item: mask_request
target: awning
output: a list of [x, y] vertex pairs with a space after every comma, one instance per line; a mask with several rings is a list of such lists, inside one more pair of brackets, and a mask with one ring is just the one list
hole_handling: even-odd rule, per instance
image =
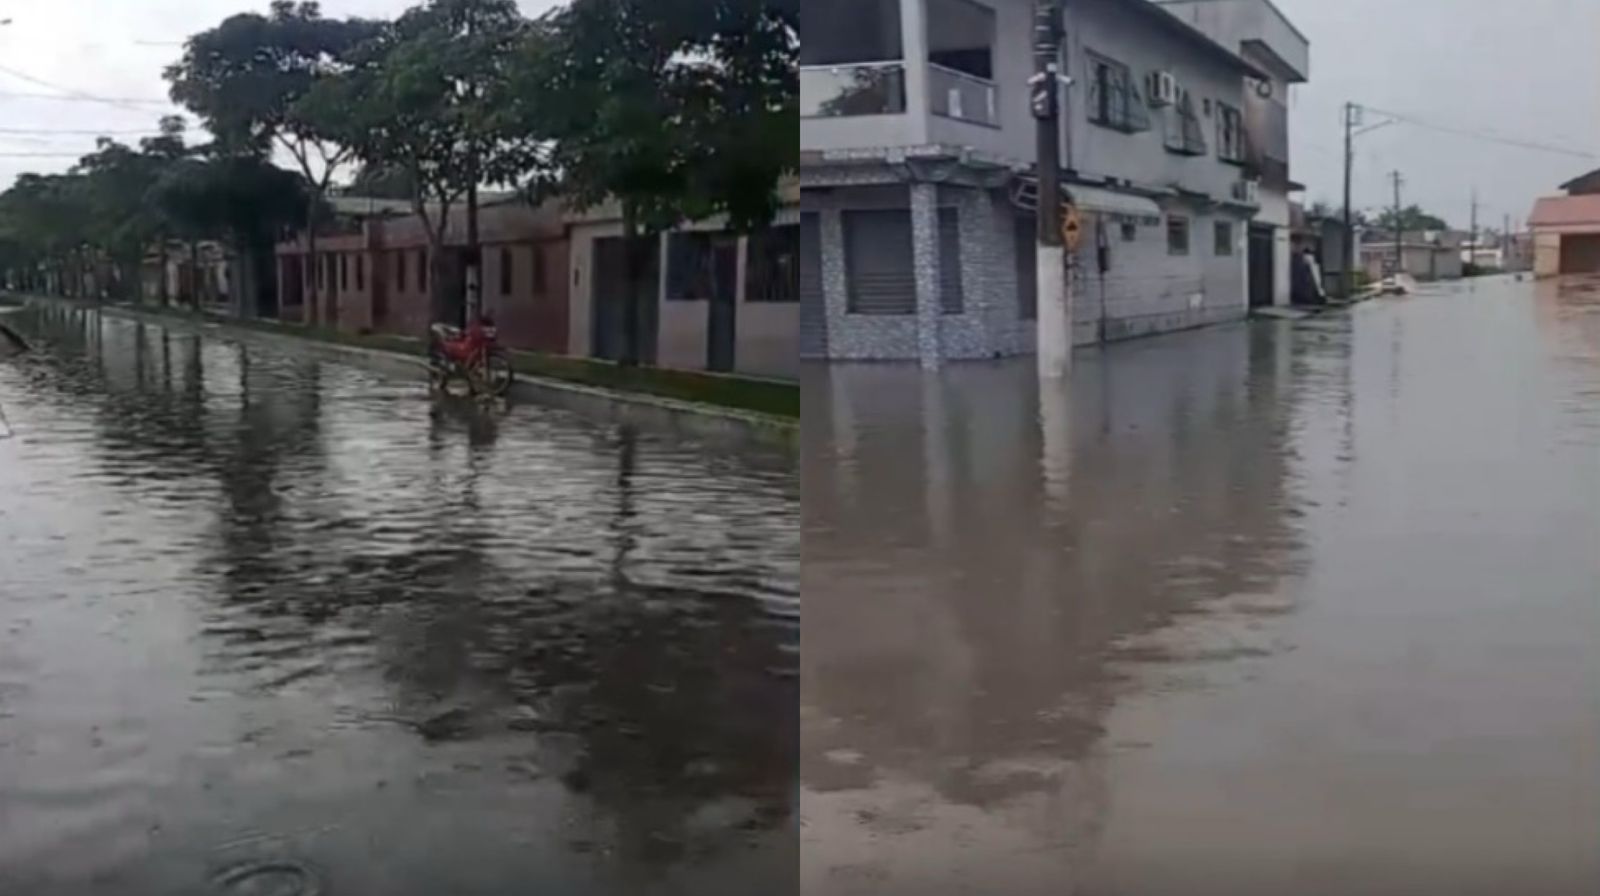
[[1141, 195], [1070, 183], [1065, 188], [1075, 205], [1087, 211], [1139, 219], [1161, 217], [1161, 208], [1151, 199]]

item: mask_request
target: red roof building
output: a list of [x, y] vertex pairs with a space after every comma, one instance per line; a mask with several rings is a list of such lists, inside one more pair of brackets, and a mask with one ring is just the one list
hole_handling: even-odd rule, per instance
[[1528, 221], [1534, 244], [1534, 270], [1537, 277], [1545, 277], [1566, 274], [1600, 274], [1600, 192], [1600, 170], [1576, 178], [1562, 185], [1569, 195], [1541, 197], [1537, 200]]

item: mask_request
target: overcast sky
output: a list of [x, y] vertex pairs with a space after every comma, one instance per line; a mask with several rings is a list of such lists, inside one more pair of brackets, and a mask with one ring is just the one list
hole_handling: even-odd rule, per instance
[[[61, 172], [94, 147], [95, 133], [103, 132], [129, 143], [152, 131], [160, 116], [177, 110], [167, 104], [163, 68], [181, 55], [181, 42], [192, 33], [211, 27], [236, 12], [267, 9], [267, 0], [0, 0], [0, 19], [12, 18], [12, 24], [0, 27], [0, 188], [9, 185], [20, 172]], [[325, 16], [393, 17], [413, 4], [412, 0], [322, 0]], [[133, 102], [118, 104], [21, 96], [16, 94], [63, 94], [70, 92]], [[556, 5], [556, 0], [518, 0], [525, 14], [536, 15]]]
[[[1523, 141], [1553, 145], [1594, 155], [1588, 159], [1503, 146], [1400, 123], [1357, 138], [1355, 205], [1372, 206], [1393, 200], [1386, 173], [1399, 168], [1404, 178], [1403, 197], [1464, 228], [1469, 221], [1472, 189], [1476, 186], [1482, 205], [1479, 224], [1499, 228], [1503, 214], [1524, 221], [1535, 196], [1555, 192], [1563, 180], [1600, 166], [1600, 0], [1275, 0], [1311, 42], [1312, 80], [1294, 91], [1291, 125], [1293, 178], [1308, 185], [1307, 199], [1340, 203], [1342, 171], [1341, 105], [1353, 101], [1452, 128], [1489, 132]], [[1367, 124], [1383, 120], [1369, 114]]]
[[[1312, 43], [1312, 79], [1292, 96], [1293, 174], [1308, 187], [1307, 200], [1339, 201], [1341, 170], [1340, 104], [1350, 100], [1453, 127], [1600, 154], [1600, 0], [1276, 0]], [[182, 38], [248, 6], [231, 0], [0, 0], [0, 16], [15, 19], [0, 31], [0, 66], [56, 85], [99, 96], [158, 102], [126, 106], [18, 97], [15, 93], [63, 93], [0, 70], [0, 185], [24, 170], [60, 171], [93, 146], [93, 134], [14, 134], [15, 129], [149, 130], [165, 108], [161, 69], [178, 55]], [[1371, 206], [1390, 201], [1387, 171], [1399, 168], [1405, 176], [1405, 197], [1465, 227], [1474, 185], [1481, 195], [1481, 221], [1497, 225], [1503, 214], [1524, 219], [1533, 199], [1573, 175], [1600, 165], [1594, 160], [1502, 146], [1407, 125], [1394, 125], [1359, 138], [1356, 171], [1356, 205]], [[323, 0], [326, 15], [393, 16], [408, 6], [407, 0]], [[553, 6], [556, 0], [520, 0], [524, 11], [532, 15]], [[15, 153], [54, 153], [54, 157], [16, 157]], [[136, 141], [138, 133], [114, 135]]]

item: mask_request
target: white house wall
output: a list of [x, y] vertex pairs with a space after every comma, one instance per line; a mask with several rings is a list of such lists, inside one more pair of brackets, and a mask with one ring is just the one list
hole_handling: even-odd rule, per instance
[[[1079, 0], [1068, 7], [1067, 61], [1075, 85], [1071, 90], [1069, 165], [1086, 176], [1114, 178], [1148, 186], [1177, 185], [1224, 200], [1243, 176], [1242, 167], [1222, 162], [1217, 158], [1215, 109], [1210, 117], [1202, 112], [1202, 99], [1221, 100], [1242, 110], [1244, 91], [1242, 72], [1197, 49], [1193, 43], [1151, 26], [1140, 17], [1128, 14], [1124, 0]], [[1089, 122], [1089, 50], [1127, 65], [1145, 94], [1144, 80], [1152, 70], [1173, 71], [1181, 87], [1190, 91], [1208, 149], [1203, 155], [1186, 156], [1167, 150], [1162, 120], [1168, 109], [1149, 109], [1151, 129], [1131, 134]]]

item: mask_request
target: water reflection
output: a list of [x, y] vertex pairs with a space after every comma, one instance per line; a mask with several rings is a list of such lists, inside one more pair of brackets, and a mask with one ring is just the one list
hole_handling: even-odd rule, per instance
[[1593, 702], [1600, 526], [1600, 378], [1595, 283], [1498, 280], [1363, 305], [1347, 313], [1174, 336], [1081, 357], [1068, 395], [1039, 391], [1028, 365], [953, 368], [936, 376], [885, 366], [808, 371], [802, 580], [809, 604], [802, 676], [803, 888], [807, 893], [1227, 896], [1293, 892], [1587, 894], [1600, 874], [1600, 707]]
[[[1348, 372], [1348, 321], [1313, 330], [1229, 329], [1125, 348], [1080, 367], [1069, 390], [1040, 389], [1030, 364], [966, 367], [934, 377], [900, 367], [837, 367], [807, 372], [803, 581], [808, 600], [802, 739], [807, 889], [818, 892], [954, 892], [950, 880], [981, 881], [994, 892], [1042, 892], [1043, 879], [1065, 886], [1106, 823], [1105, 754], [1130, 745], [1106, 743], [1106, 714], [1123, 692], [1207, 687], [1208, 669], [1281, 650], [1270, 620], [1295, 609], [1288, 580], [1301, 569], [1300, 497], [1292, 471], [1307, 410], [1298, 396]], [[1244, 627], [1206, 626], [1205, 618], [1247, 620]]]
[[39, 357], [0, 367], [0, 388], [22, 437], [1, 461], [0, 557], [0, 714], [27, 737], [0, 742], [0, 891], [193, 892], [198, 882], [250, 862], [288, 859], [313, 869], [330, 892], [499, 893], [512, 878], [551, 892], [743, 893], [792, 889], [798, 591], [797, 483], [784, 457], [724, 453], [538, 409], [431, 405], [417, 386], [324, 361], [91, 314], [40, 311], [30, 324], [44, 345]]

